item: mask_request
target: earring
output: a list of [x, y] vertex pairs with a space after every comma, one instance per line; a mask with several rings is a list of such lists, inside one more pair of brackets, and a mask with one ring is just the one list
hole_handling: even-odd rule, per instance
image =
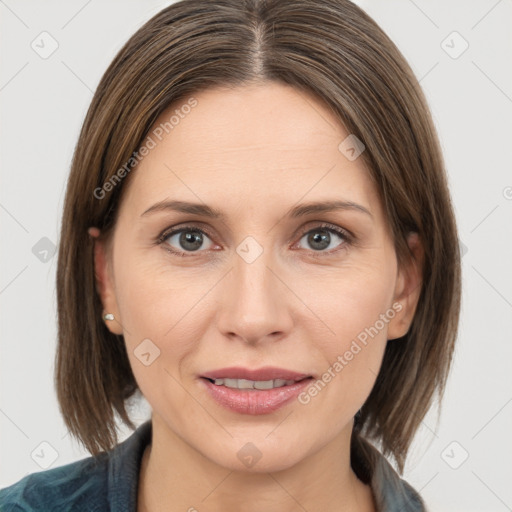
[[111, 313], [107, 313], [103, 315], [103, 319], [106, 321], [111, 321], [115, 319], [113, 314]]

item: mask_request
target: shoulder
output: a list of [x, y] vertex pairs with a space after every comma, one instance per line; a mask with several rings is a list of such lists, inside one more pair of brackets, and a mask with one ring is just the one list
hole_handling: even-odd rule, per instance
[[0, 511], [5, 512], [18, 512], [80, 510], [94, 511], [106, 509], [108, 489], [108, 458], [104, 452], [96, 457], [89, 457], [66, 465], [35, 473], [30, 474], [10, 486], [0, 490]]
[[107, 510], [113, 512], [124, 512], [135, 510], [140, 464], [145, 447], [151, 442], [152, 432], [151, 420], [143, 424], [130, 436], [112, 450], [52, 469], [28, 475], [12, 485], [0, 490], [0, 512], [29, 512], [44, 511], [103, 512]]

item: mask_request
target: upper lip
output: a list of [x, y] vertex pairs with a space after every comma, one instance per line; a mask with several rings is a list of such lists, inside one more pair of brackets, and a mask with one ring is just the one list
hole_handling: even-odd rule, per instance
[[240, 367], [230, 367], [209, 371], [200, 375], [202, 377], [212, 379], [221, 379], [225, 378], [242, 379], [257, 381], [263, 381], [279, 379], [288, 380], [293, 380], [298, 381], [310, 376], [310, 375], [276, 367], [264, 367], [257, 369], [252, 369]]

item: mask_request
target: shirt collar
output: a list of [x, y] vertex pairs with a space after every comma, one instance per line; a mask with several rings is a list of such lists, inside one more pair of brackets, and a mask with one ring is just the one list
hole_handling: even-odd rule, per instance
[[151, 441], [152, 425], [150, 419], [137, 428], [135, 432], [112, 451], [109, 459], [108, 478], [108, 498], [111, 512], [136, 512], [137, 508], [137, 497], [140, 468], [143, 454], [146, 447]]
[[426, 510], [423, 500], [413, 487], [400, 477], [393, 467], [378, 449], [366, 440], [360, 437], [355, 440], [353, 436], [351, 448], [351, 464], [357, 476], [371, 487], [377, 512], [425, 512]]

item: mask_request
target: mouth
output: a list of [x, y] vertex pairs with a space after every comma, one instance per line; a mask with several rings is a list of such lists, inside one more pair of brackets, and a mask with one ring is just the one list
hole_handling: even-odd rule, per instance
[[266, 390], [280, 388], [287, 386], [289, 386], [307, 379], [313, 379], [309, 376], [293, 380], [276, 379], [266, 380], [232, 379], [233, 378], [217, 378], [219, 379], [204, 378], [217, 386], [224, 386], [228, 388], [242, 390]]
[[200, 376], [200, 381], [202, 381], [210, 397], [214, 399], [218, 404], [235, 412], [254, 415], [271, 413], [289, 403], [308, 386], [310, 382], [314, 380], [314, 376], [285, 369], [270, 367], [255, 370], [232, 367], [208, 372]]

